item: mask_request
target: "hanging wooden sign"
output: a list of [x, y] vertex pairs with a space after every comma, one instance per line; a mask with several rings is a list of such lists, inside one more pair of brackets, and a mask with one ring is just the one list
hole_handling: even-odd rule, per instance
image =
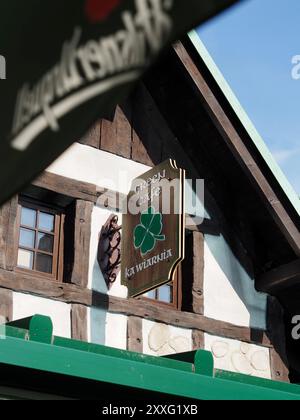
[[177, 168], [176, 161], [168, 160], [133, 181], [130, 192], [127, 198], [126, 214], [123, 215], [122, 230], [122, 284], [128, 287], [129, 297], [136, 297], [156, 288], [173, 280], [176, 269], [184, 257], [184, 231], [185, 227], [184, 206], [184, 192], [185, 170]]

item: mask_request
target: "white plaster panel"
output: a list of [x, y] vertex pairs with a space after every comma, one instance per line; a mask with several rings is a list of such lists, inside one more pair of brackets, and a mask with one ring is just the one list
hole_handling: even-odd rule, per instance
[[53, 335], [67, 338], [71, 338], [71, 305], [56, 301], [37, 297], [31, 295], [18, 293], [13, 293], [13, 320], [17, 320], [29, 317], [35, 315], [49, 316], [51, 318], [53, 325]]
[[[115, 283], [111, 287], [109, 292], [102, 273], [99, 266], [97, 259], [97, 254], [99, 237], [101, 230], [103, 226], [107, 221], [112, 212], [95, 206], [92, 215], [91, 241], [90, 248], [89, 276], [88, 287], [96, 291], [118, 297], [123, 298], [127, 298], [128, 294], [128, 290], [127, 287], [121, 285], [121, 278], [120, 273]], [[119, 224], [122, 224], [122, 215], [116, 213], [119, 218]]]
[[214, 367], [217, 369], [253, 376], [266, 379], [271, 379], [270, 354], [269, 349], [262, 347], [245, 343], [238, 341], [222, 338], [205, 334], [205, 350], [210, 351], [214, 357]]
[[59, 175], [76, 180], [89, 183], [118, 192], [126, 194], [129, 192], [132, 180], [151, 169], [150, 167], [135, 162], [104, 151], [96, 149], [77, 143], [70, 147], [67, 151], [48, 168], [47, 171]]
[[254, 281], [246, 271], [234, 255], [223, 237], [205, 235], [205, 258], [204, 281], [204, 312], [206, 317], [231, 323], [236, 325], [262, 329], [266, 329], [266, 315], [267, 299], [266, 295], [259, 293], [255, 290], [255, 286]]
[[187, 329], [178, 328], [164, 324], [157, 323], [143, 319], [143, 353], [147, 355], [157, 356], [161, 356], [192, 351], [192, 331]]
[[127, 327], [128, 317], [123, 315], [109, 313], [104, 310], [96, 308], [88, 308], [88, 341], [94, 344], [98, 344], [120, 349], [127, 350]]
[[[151, 169], [150, 167], [122, 157], [100, 150], [95, 149], [75, 142], [60, 158], [58, 158], [46, 171], [59, 175], [76, 180], [89, 183], [126, 194], [128, 193], [133, 180]], [[185, 194], [186, 212], [201, 218], [205, 217], [210, 219], [210, 216], [204, 208], [203, 184], [201, 182], [197, 198], [193, 193], [190, 183], [186, 182]]]

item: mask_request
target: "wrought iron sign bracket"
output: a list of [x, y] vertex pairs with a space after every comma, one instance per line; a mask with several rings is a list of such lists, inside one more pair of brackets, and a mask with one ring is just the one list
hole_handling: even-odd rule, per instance
[[112, 214], [102, 228], [100, 233], [99, 240], [97, 257], [100, 268], [106, 283], [109, 290], [115, 282], [117, 278], [121, 268], [121, 232], [122, 226], [118, 225], [118, 216]]

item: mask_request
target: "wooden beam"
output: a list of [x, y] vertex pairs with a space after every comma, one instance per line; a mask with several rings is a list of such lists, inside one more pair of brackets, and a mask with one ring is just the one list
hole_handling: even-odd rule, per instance
[[0, 289], [0, 324], [2, 323], [6, 323], [12, 321], [13, 315], [13, 295], [12, 291], [3, 289]]
[[101, 126], [102, 122], [101, 121], [97, 121], [97, 123], [93, 125], [93, 126], [79, 141], [79, 143], [98, 149], [99, 149], [100, 145], [101, 130]]
[[192, 334], [193, 350], [193, 351], [198, 350], [204, 350], [205, 348], [205, 333], [202, 331], [197, 330], [193, 330]]
[[[65, 195], [74, 199], [91, 202], [112, 211], [121, 212], [122, 204], [126, 199], [126, 195], [103, 187], [69, 178], [48, 172], [44, 172], [39, 178], [32, 182], [32, 185], [57, 193]], [[220, 235], [220, 227], [218, 223], [209, 219], [203, 219], [203, 222], [199, 225], [195, 225], [194, 218], [190, 215], [186, 215], [186, 231], [199, 232], [212, 235]], [[2, 213], [0, 213], [0, 220], [8, 214], [11, 205], [10, 201], [3, 209]], [[7, 223], [0, 223], [0, 228], [7, 225]], [[1, 246], [1, 230], [0, 232], [0, 248]], [[2, 236], [6, 236], [5, 231]], [[1, 254], [0, 256], [0, 265], [1, 263]]]
[[0, 287], [21, 293], [27, 293], [41, 297], [71, 304], [77, 304], [104, 309], [111, 313], [115, 313], [128, 316], [132, 316], [179, 327], [193, 330], [197, 330], [221, 337], [233, 339], [249, 343], [257, 344], [267, 347], [272, 347], [269, 340], [264, 331], [236, 326], [231, 324], [208, 318], [204, 316], [186, 312], [181, 312], [156, 305], [141, 299], [124, 299], [106, 295], [74, 285], [70, 284], [56, 282], [23, 273], [11, 272], [0, 269]]
[[289, 288], [293, 286], [300, 285], [300, 259], [293, 262], [283, 266], [281, 266], [266, 273], [261, 276], [256, 282], [256, 287], [259, 291], [272, 294], [277, 293], [281, 290]]
[[115, 115], [113, 122], [103, 119], [101, 125], [101, 136], [100, 149], [121, 156], [125, 158], [131, 158], [132, 138], [132, 127], [131, 129], [132, 111], [129, 99], [126, 104], [121, 107], [119, 106], [116, 108]]
[[88, 329], [87, 314], [87, 307], [82, 305], [74, 304], [72, 305], [71, 314], [71, 321], [72, 339], [87, 342], [88, 340], [87, 327]]
[[89, 183], [69, 178], [48, 172], [44, 172], [39, 178], [32, 182], [32, 185], [41, 188], [70, 197], [70, 198], [92, 202], [92, 203], [102, 205], [110, 210], [117, 211], [121, 209], [121, 206], [126, 197], [125, 194], [120, 193]]
[[17, 243], [16, 245], [17, 235], [17, 223], [18, 201], [18, 197], [16, 196], [11, 199], [11, 200], [1, 207], [0, 212], [0, 267], [4, 269], [12, 271], [14, 268], [16, 261]]
[[75, 284], [84, 288], [86, 288], [88, 284], [89, 263], [90, 249], [91, 228], [92, 220], [93, 203], [81, 200], [77, 200], [76, 204], [75, 221], [74, 244], [74, 262], [71, 279], [71, 283]]
[[203, 101], [204, 105], [218, 130], [239, 164], [260, 195], [268, 210], [296, 254], [300, 258], [300, 232], [277, 195], [264, 175], [259, 165], [255, 160], [217, 99], [185, 48], [182, 43], [178, 42], [174, 48], [176, 53], [186, 70], [193, 84], [199, 93]]
[[275, 298], [270, 296], [268, 297], [267, 316], [267, 334], [273, 346], [273, 347], [270, 351], [270, 355], [271, 375], [273, 380], [283, 382], [289, 382], [289, 364], [287, 355], [286, 340], [286, 334], [284, 320], [284, 311], [278, 300]]
[[193, 312], [197, 314], [204, 315], [204, 242], [205, 244], [204, 237], [203, 233], [193, 232], [193, 275], [192, 298]]
[[96, 185], [72, 179], [48, 172], [44, 172], [42, 175], [32, 182], [32, 185], [65, 195], [72, 198], [93, 202], [95, 203], [97, 200], [97, 190]]
[[130, 351], [139, 353], [143, 353], [143, 322], [141, 318], [130, 316], [129, 318], [128, 316], [127, 335], [127, 350]]

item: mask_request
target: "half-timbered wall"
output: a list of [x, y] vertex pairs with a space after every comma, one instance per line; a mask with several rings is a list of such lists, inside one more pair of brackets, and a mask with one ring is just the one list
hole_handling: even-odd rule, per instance
[[42, 279], [34, 280], [15, 272], [10, 255], [14, 237], [6, 233], [14, 230], [14, 213], [10, 203], [1, 211], [0, 242], [1, 251], [0, 266], [0, 293], [0, 315], [10, 320], [22, 318], [37, 313], [52, 316], [55, 334], [158, 356], [173, 353], [179, 353], [201, 348], [212, 351], [215, 358], [216, 367], [261, 377], [287, 380], [286, 369], [274, 349], [267, 330], [267, 296], [256, 292], [251, 266], [240, 244], [239, 254], [243, 256], [239, 259], [236, 252], [226, 240], [214, 219], [215, 215], [206, 210], [204, 215], [209, 222], [198, 229], [187, 229], [187, 254], [182, 282], [183, 306], [182, 311], [164, 307], [154, 302], [137, 299], [128, 300], [126, 287], [121, 286], [119, 277], [109, 291], [96, 259], [100, 230], [112, 213], [117, 214], [122, 225], [122, 217], [117, 208], [109, 208], [99, 203], [99, 199], [109, 195], [110, 190], [126, 195], [133, 179], [167, 158], [176, 158], [180, 165], [191, 168], [191, 163], [167, 126], [147, 91], [142, 86], [125, 106], [117, 108], [113, 121], [99, 121], [95, 126], [80, 142], [76, 143], [37, 180], [33, 185], [70, 197], [75, 203], [74, 236], [75, 240], [74, 263], [71, 268], [71, 277], [68, 283], [57, 283]]

